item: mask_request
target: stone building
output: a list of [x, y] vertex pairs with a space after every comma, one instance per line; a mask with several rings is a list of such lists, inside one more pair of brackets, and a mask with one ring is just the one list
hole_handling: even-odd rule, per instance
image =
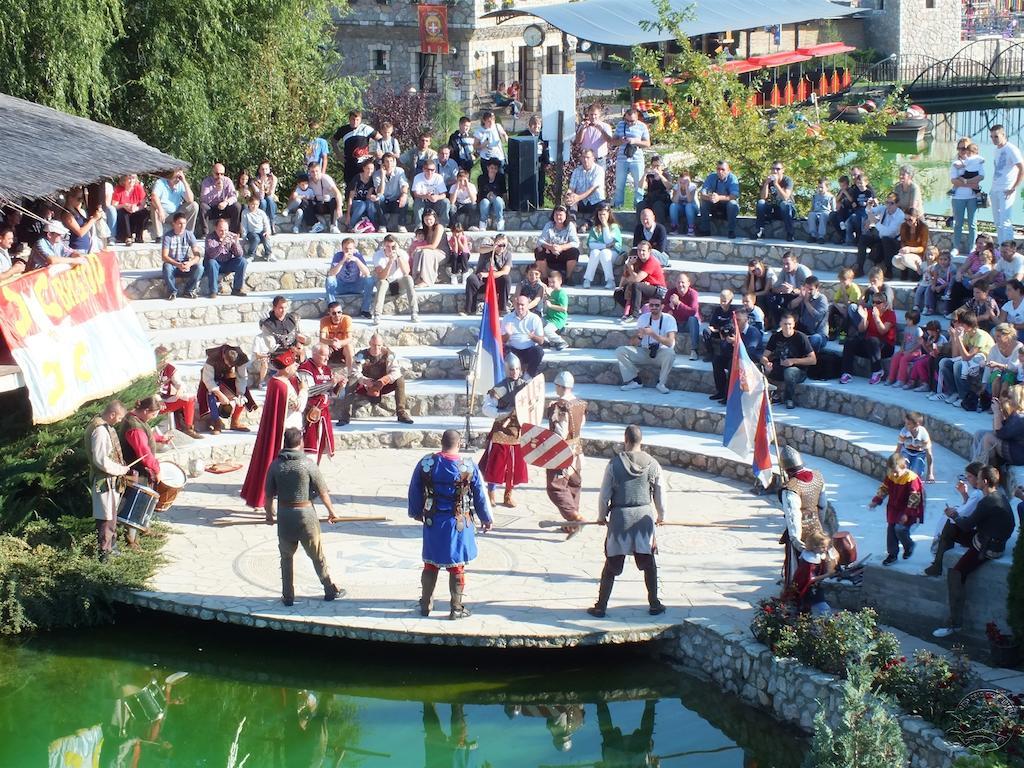
[[[421, 91], [443, 95], [463, 105], [464, 112], [472, 114], [491, 104], [490, 94], [502, 84], [518, 81], [521, 86], [521, 98], [527, 111], [539, 110], [541, 75], [563, 72], [563, 39], [561, 33], [538, 19], [528, 17], [499, 24], [481, 16], [500, 7], [495, 0], [446, 0], [450, 54], [421, 53], [417, 4], [398, 0], [351, 0], [346, 13], [336, 18], [336, 40], [343, 57], [341, 74], [367, 77], [370, 82], [383, 82], [396, 89], [414, 87]], [[524, 31], [533, 24], [544, 29], [543, 41], [531, 47], [524, 39]], [[556, 0], [516, 0], [518, 10]], [[426, 4], [442, 4], [433, 0]]]
[[953, 56], [961, 47], [961, 26], [962, 0], [874, 0], [874, 8], [867, 7], [859, 16], [863, 26], [867, 45], [874, 49], [879, 55], [918, 56], [941, 60]]

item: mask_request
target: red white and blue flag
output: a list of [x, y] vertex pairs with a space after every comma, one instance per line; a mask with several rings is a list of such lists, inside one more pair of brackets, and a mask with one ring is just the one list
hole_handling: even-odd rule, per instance
[[500, 315], [496, 292], [494, 270], [492, 265], [487, 280], [484, 307], [480, 326], [474, 375], [474, 392], [486, 393], [505, 378], [503, 345], [500, 327]]
[[773, 438], [773, 422], [770, 400], [765, 377], [750, 358], [744, 345], [737, 323], [732, 364], [727, 394], [726, 411], [723, 439], [723, 445], [744, 459], [751, 461], [754, 475], [766, 487], [770, 485], [772, 474], [772, 461], [769, 448]]

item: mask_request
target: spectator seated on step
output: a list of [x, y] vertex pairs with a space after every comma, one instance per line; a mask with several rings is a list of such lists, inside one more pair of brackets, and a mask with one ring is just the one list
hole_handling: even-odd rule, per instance
[[503, 231], [505, 227], [504, 211], [506, 206], [507, 186], [506, 176], [501, 169], [501, 161], [497, 158], [493, 157], [486, 159], [480, 158], [483, 169], [477, 180], [477, 196], [479, 212], [479, 226], [481, 230], [488, 230], [492, 219], [496, 231]]
[[257, 248], [262, 245], [264, 258], [268, 261], [276, 261], [271, 242], [271, 223], [267, 215], [260, 206], [260, 198], [253, 194], [247, 201], [245, 210], [242, 214], [241, 225], [242, 230], [241, 237], [246, 258], [253, 261], [256, 256]]
[[352, 409], [361, 402], [368, 402], [374, 405], [379, 405], [384, 395], [393, 393], [395, 398], [396, 416], [398, 422], [409, 424], [414, 423], [407, 409], [404, 377], [401, 364], [396, 354], [387, 346], [379, 333], [374, 333], [371, 337], [367, 348], [355, 353], [355, 371], [346, 388], [345, 396], [339, 401], [338, 410], [339, 414], [338, 425], [345, 426], [350, 422]]
[[830, 190], [828, 178], [821, 177], [816, 190], [812, 197], [811, 206], [805, 226], [809, 236], [809, 243], [819, 242], [823, 244], [827, 242], [827, 228], [831, 218], [836, 209], [836, 199]]
[[178, 211], [172, 215], [170, 226], [161, 238], [161, 266], [167, 292], [167, 299], [172, 301], [177, 298], [176, 278], [186, 280], [185, 291], [188, 298], [197, 299], [198, 286], [204, 273], [203, 254], [194, 235], [187, 227], [188, 216], [184, 211]]
[[254, 343], [253, 352], [261, 383], [269, 370], [269, 360], [288, 351], [294, 353], [296, 361], [305, 359], [305, 347], [311, 341], [310, 337], [302, 332], [301, 320], [296, 312], [291, 311], [290, 302], [286, 297], [278, 295], [273, 298], [271, 311], [259, 322], [259, 333]]
[[429, 132], [423, 132], [417, 138], [416, 145], [407, 149], [399, 158], [399, 162], [404, 171], [407, 178], [411, 179], [422, 173], [424, 166], [429, 161], [434, 161], [436, 165], [437, 152], [431, 148], [432, 137]]
[[68, 246], [65, 241], [68, 231], [59, 221], [51, 220], [43, 227], [43, 235], [37, 241], [32, 250], [28, 265], [28, 270], [39, 269], [58, 264], [83, 265], [87, 263], [87, 259], [85, 255], [75, 251]]
[[410, 191], [407, 177], [404, 170], [398, 166], [396, 155], [389, 153], [385, 153], [381, 160], [381, 168], [375, 172], [373, 177], [379, 206], [384, 219], [384, 228], [390, 231], [404, 231], [404, 221], [408, 204]]
[[328, 271], [325, 285], [326, 299], [329, 304], [337, 301], [337, 296], [350, 295], [361, 295], [362, 299], [360, 312], [362, 317], [366, 319], [372, 318], [371, 309], [376, 281], [372, 270], [356, 246], [356, 242], [352, 237], [343, 239], [341, 249], [333, 257]]
[[763, 333], [765, 332], [765, 317], [761, 308], [757, 306], [755, 293], [745, 293], [741, 295], [741, 306], [747, 311], [749, 323]]
[[383, 313], [384, 305], [391, 285], [395, 284], [405, 292], [409, 305], [412, 323], [419, 322], [418, 308], [418, 299], [412, 275], [409, 254], [398, 246], [396, 239], [390, 234], [384, 237], [380, 248], [375, 255], [375, 274], [377, 281], [373, 317], [380, 317]]
[[884, 379], [883, 359], [891, 357], [895, 349], [897, 329], [897, 319], [885, 292], [880, 291], [870, 295], [870, 308], [862, 307], [858, 313], [860, 320], [856, 327], [858, 334], [854, 336], [848, 336], [843, 348], [842, 369], [840, 383], [845, 384], [852, 380], [854, 362], [857, 357], [868, 358], [871, 368], [869, 384], [877, 384]]
[[659, 372], [656, 388], [662, 394], [668, 394], [667, 380], [675, 360], [675, 347], [677, 328], [674, 317], [663, 312], [662, 298], [652, 297], [648, 302], [650, 311], [642, 314], [638, 319], [636, 331], [630, 344], [617, 348], [616, 355], [623, 383], [620, 389], [629, 390], [642, 388], [638, 368], [642, 366], [658, 366]]
[[670, 176], [663, 167], [661, 157], [657, 155], [651, 155], [648, 166], [640, 182], [640, 188], [643, 194], [643, 198], [636, 206], [637, 210], [651, 209], [657, 221], [664, 223], [669, 222], [669, 207], [671, 203], [671, 191], [674, 186]]
[[204, 270], [207, 276], [208, 284], [207, 297], [212, 298], [218, 294], [220, 277], [224, 274], [233, 274], [231, 295], [242, 297], [247, 295], [244, 289], [245, 275], [249, 261], [245, 258], [239, 236], [229, 230], [227, 219], [217, 219], [212, 232], [208, 234], [205, 240], [204, 261]]
[[347, 203], [348, 211], [345, 221], [346, 230], [353, 232], [358, 224], [361, 232], [363, 218], [369, 222], [370, 227], [367, 231], [378, 231], [382, 224], [382, 215], [379, 205], [380, 201], [374, 177], [376, 168], [373, 160], [366, 160], [360, 166], [359, 173], [352, 178], [348, 187], [348, 196]]
[[1000, 303], [1004, 303], [1007, 299], [1005, 287], [1005, 283], [1011, 279], [1024, 280], [1024, 256], [1017, 250], [1015, 242], [1011, 240], [1000, 243], [999, 252], [999, 257], [996, 261], [993, 268], [993, 277], [990, 286], [992, 296]]
[[431, 159], [424, 163], [422, 172], [415, 176], [411, 185], [413, 201], [413, 215], [414, 221], [420, 221], [424, 210], [432, 210], [437, 216], [442, 225], [447, 226], [449, 221], [450, 207], [448, 196], [448, 190], [443, 179], [436, 169], [436, 159]]
[[534, 264], [525, 270], [525, 276], [516, 289], [516, 297], [523, 296], [528, 299], [528, 309], [539, 316], [543, 316], [544, 298], [546, 287], [541, 277], [541, 271], [538, 265]]
[[157, 179], [154, 183], [150, 193], [151, 222], [155, 241], [160, 239], [175, 213], [180, 212], [186, 214], [186, 226], [189, 231], [194, 233], [200, 209], [199, 204], [195, 201], [194, 194], [185, 176], [183, 168], [167, 173]]
[[753, 258], [748, 261], [743, 291], [744, 294], [753, 294], [755, 298], [755, 303], [762, 311], [766, 328], [775, 328], [769, 324], [768, 315], [773, 306], [771, 301], [775, 280], [777, 279], [775, 271], [767, 266], [764, 260], [760, 258]]
[[351, 330], [352, 322], [350, 317], [344, 313], [342, 305], [336, 301], [328, 303], [326, 315], [319, 320], [319, 340], [330, 349], [328, 361], [331, 365], [343, 365], [346, 372], [352, 370], [354, 357]]
[[698, 186], [692, 179], [689, 169], [683, 169], [672, 189], [669, 213], [670, 229], [671, 233], [677, 233], [682, 231], [682, 223], [685, 219], [686, 234], [692, 237], [695, 233], [698, 210], [697, 204]]
[[114, 188], [112, 201], [117, 211], [116, 237], [119, 242], [129, 245], [135, 242], [143, 243], [143, 234], [149, 221], [150, 213], [146, 203], [146, 191], [136, 174], [125, 174]]
[[989, 333], [998, 321], [999, 315], [999, 307], [995, 299], [991, 297], [987, 285], [980, 283], [974, 286], [972, 299], [967, 302], [959, 311], [965, 311], [974, 313], [978, 320], [978, 327]]
[[546, 275], [549, 269], [557, 269], [563, 273], [567, 282], [571, 282], [571, 277], [580, 256], [580, 240], [574, 223], [569, 220], [567, 209], [563, 206], [557, 206], [552, 210], [551, 219], [545, 225], [539, 237], [534, 252], [536, 262], [541, 271], [542, 279], [546, 279]]
[[478, 203], [478, 189], [470, 180], [469, 170], [459, 169], [452, 184], [449, 186], [448, 197], [451, 212], [450, 217], [452, 225], [458, 224], [462, 226], [464, 230], [477, 229], [480, 218]]
[[499, 234], [492, 240], [486, 239], [481, 242], [480, 251], [475, 270], [467, 276], [465, 286], [465, 309], [460, 314], [474, 315], [485, 292], [487, 281], [493, 268], [498, 312], [503, 312], [508, 305], [510, 289], [510, 275], [512, 264], [512, 253], [506, 235]]
[[[735, 328], [724, 331], [723, 342], [718, 347], [712, 361], [712, 367], [715, 390], [710, 399], [725, 403], [727, 398], [727, 391], [736, 339]], [[735, 321], [739, 329], [739, 336], [751, 361], [760, 361], [763, 357], [765, 345], [765, 336], [762, 330], [751, 323], [748, 307], [739, 307], [734, 312]]]
[[241, 207], [238, 202], [238, 196], [233, 181], [225, 173], [224, 164], [216, 163], [212, 166], [211, 175], [202, 180], [200, 190], [200, 207], [204, 221], [208, 222], [207, 232], [210, 228], [209, 223], [225, 218], [229, 223], [229, 229], [236, 234], [240, 232], [240, 223]]
[[698, 195], [699, 203], [699, 234], [708, 236], [711, 232], [710, 225], [710, 218], [724, 219], [727, 223], [727, 231], [730, 238], [736, 238], [736, 220], [739, 214], [739, 206], [738, 202], [740, 191], [739, 183], [736, 176], [732, 173], [728, 162], [721, 160], [717, 163], [716, 171], [706, 178]]
[[991, 335], [979, 328], [977, 317], [972, 311], [959, 310], [950, 329], [950, 356], [940, 360], [938, 368], [938, 381], [935, 394], [930, 399], [960, 406], [962, 402], [972, 391], [976, 393], [980, 391], [988, 355], [995, 342]]
[[897, 199], [894, 194], [890, 194], [883, 205], [876, 205], [873, 200], [868, 200], [867, 212], [863, 222], [863, 228], [857, 243], [857, 274], [863, 274], [866, 262], [869, 257], [876, 266], [881, 266], [888, 275], [890, 258], [900, 250], [900, 231], [905, 219], [905, 214], [897, 205]]
[[668, 289], [665, 300], [667, 310], [676, 320], [677, 328], [682, 328], [689, 336], [691, 344], [690, 360], [696, 360], [698, 355], [699, 343], [701, 335], [701, 316], [698, 291], [692, 287], [689, 276], [681, 271]]
[[654, 297], [663, 298], [667, 293], [666, 280], [660, 263], [653, 253], [650, 242], [641, 240], [637, 245], [634, 253], [628, 257], [618, 286], [613, 293], [614, 300], [624, 309], [621, 321], [638, 318], [643, 303]]
[[797, 329], [807, 336], [815, 352], [820, 352], [828, 342], [828, 325], [829, 307], [827, 298], [819, 289], [819, 279], [811, 274], [804, 281], [797, 296], [789, 305], [789, 311], [795, 314], [797, 318]]
[[772, 334], [765, 347], [764, 355], [761, 360], [763, 370], [770, 380], [784, 383], [781, 399], [788, 410], [796, 407], [796, 386], [806, 380], [809, 370], [817, 361], [816, 355], [807, 336], [796, 329], [796, 317], [787, 311], [779, 321], [779, 330]]
[[795, 189], [792, 178], [784, 174], [783, 162], [777, 161], [773, 163], [770, 171], [762, 183], [756, 207], [756, 222], [755, 239], [763, 239], [765, 227], [771, 220], [778, 220], [783, 222], [787, 241], [794, 241], [794, 221], [796, 217], [795, 201], [794, 197]]
[[907, 281], [916, 280], [927, 266], [924, 262], [930, 239], [928, 226], [923, 220], [920, 208], [911, 208], [906, 212], [904, 221], [900, 228], [900, 248], [892, 258], [892, 265], [895, 270], [900, 270], [900, 278]]
[[993, 414], [992, 429], [979, 431], [974, 435], [972, 455], [975, 460], [999, 467], [1024, 465], [1024, 385], [1013, 385], [1000, 398], [993, 400]]
[[543, 345], [545, 340], [543, 323], [538, 315], [530, 311], [527, 297], [517, 295], [514, 302], [514, 311], [503, 318], [501, 324], [502, 339], [506, 349], [520, 360], [526, 373], [532, 378], [536, 376], [544, 355]]
[[702, 338], [704, 349], [704, 360], [710, 363], [718, 352], [723, 343], [727, 341], [732, 332], [734, 320], [733, 292], [729, 289], [723, 289], [719, 295], [719, 302], [711, 311], [707, 324], [702, 329]]
[[438, 174], [443, 178], [446, 188], [450, 188], [455, 182], [456, 176], [459, 170], [459, 166], [455, 159], [451, 157], [451, 148], [446, 144], [440, 146], [438, 150], [438, 156], [436, 162]]
[[309, 184], [309, 175], [303, 171], [296, 176], [296, 186], [290, 196], [288, 205], [286, 209], [286, 215], [291, 217], [292, 226], [291, 230], [293, 234], [298, 234], [301, 229], [301, 224], [305, 217], [305, 211], [312, 203], [314, 193]]
[[853, 318], [862, 296], [861, 288], [854, 282], [855, 272], [851, 267], [842, 267], [837, 274], [837, 285], [833, 290], [831, 302], [829, 308], [829, 338], [833, 340], [840, 338], [845, 339], [849, 325]]
[[561, 273], [557, 270], [549, 270], [548, 277], [548, 283], [543, 294], [543, 309], [544, 333], [546, 344], [558, 352], [569, 346], [562, 334], [568, 323], [568, 294], [562, 286], [563, 282]]
[[1001, 322], [1011, 324], [1015, 331], [1019, 340], [1024, 341], [1024, 284], [1020, 280], [1012, 279], [1006, 282], [1007, 301], [1001, 306], [999, 318]]
[[606, 290], [614, 290], [616, 286], [614, 275], [614, 264], [624, 252], [621, 229], [610, 206], [603, 202], [596, 210], [593, 223], [589, 230], [587, 238], [587, 246], [589, 250], [589, 257], [583, 280], [583, 289], [589, 289], [597, 275], [597, 270], [601, 268]]
[[829, 217], [829, 221], [835, 234], [833, 240], [834, 244], [844, 244], [846, 223], [852, 213], [854, 198], [849, 176], [841, 175], [838, 179], [838, 191], [835, 197], [835, 210]]
[[801, 287], [812, 274], [811, 269], [799, 263], [799, 259], [792, 251], [788, 251], [783, 254], [779, 270], [772, 275], [772, 284], [770, 292], [766, 295], [764, 307], [767, 320], [769, 327], [774, 328], [781, 314], [790, 310], [792, 305], [799, 296]]
[[634, 231], [633, 240], [634, 250], [642, 240], [650, 243], [653, 254], [664, 268], [669, 265], [667, 242], [668, 233], [665, 226], [657, 221], [654, 210], [650, 208], [645, 208], [640, 211], [637, 224]]
[[322, 171], [319, 164], [311, 163], [306, 167], [309, 179], [309, 188], [313, 191], [312, 199], [303, 202], [303, 221], [312, 233], [319, 233], [328, 228], [332, 234], [340, 234], [338, 224], [342, 216], [342, 195], [337, 185], [332, 177]]
[[853, 183], [849, 190], [852, 201], [850, 215], [845, 224], [845, 240], [846, 244], [858, 242], [864, 230], [864, 225], [870, 207], [877, 207], [878, 203], [874, 190], [869, 185], [868, 177], [859, 169], [852, 169]]
[[14, 228], [3, 224], [0, 228], [0, 281], [6, 280], [24, 272], [26, 268], [26, 261], [19, 254], [11, 253], [15, 242]]
[[898, 171], [898, 180], [892, 191], [897, 197], [898, 205], [908, 216], [913, 208], [919, 211], [923, 210], [923, 199], [919, 185], [914, 181], [915, 171], [913, 167], [908, 165], [901, 165]]
[[564, 198], [565, 205], [570, 212], [573, 221], [583, 218], [579, 223], [579, 231], [586, 233], [590, 220], [597, 208], [605, 202], [605, 172], [603, 167], [597, 163], [593, 149], [584, 149], [581, 156], [581, 164], [574, 169], [570, 177], [567, 191]]

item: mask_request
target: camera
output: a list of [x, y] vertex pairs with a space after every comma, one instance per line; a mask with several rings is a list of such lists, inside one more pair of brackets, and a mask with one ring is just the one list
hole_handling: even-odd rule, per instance
[[651, 359], [657, 358], [658, 350], [658, 345], [648, 345], [648, 353]]

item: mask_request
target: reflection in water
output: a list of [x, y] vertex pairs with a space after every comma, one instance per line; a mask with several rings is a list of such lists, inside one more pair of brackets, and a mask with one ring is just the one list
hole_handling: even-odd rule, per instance
[[623, 648], [623, 653], [476, 656], [468, 660], [417, 648], [415, 659], [371, 646], [315, 643], [237, 633], [210, 638], [197, 631], [160, 634], [139, 627], [133, 647], [150, 649], [131, 659], [114, 657], [114, 632], [99, 629], [87, 636], [38, 638], [19, 646], [0, 644], [0, 767], [27, 768], [47, 763], [55, 768], [341, 768], [347, 766], [399, 768], [522, 768], [529, 766], [615, 768], [680, 764], [697, 768], [796, 768], [804, 745], [773, 722], [702, 684]]

